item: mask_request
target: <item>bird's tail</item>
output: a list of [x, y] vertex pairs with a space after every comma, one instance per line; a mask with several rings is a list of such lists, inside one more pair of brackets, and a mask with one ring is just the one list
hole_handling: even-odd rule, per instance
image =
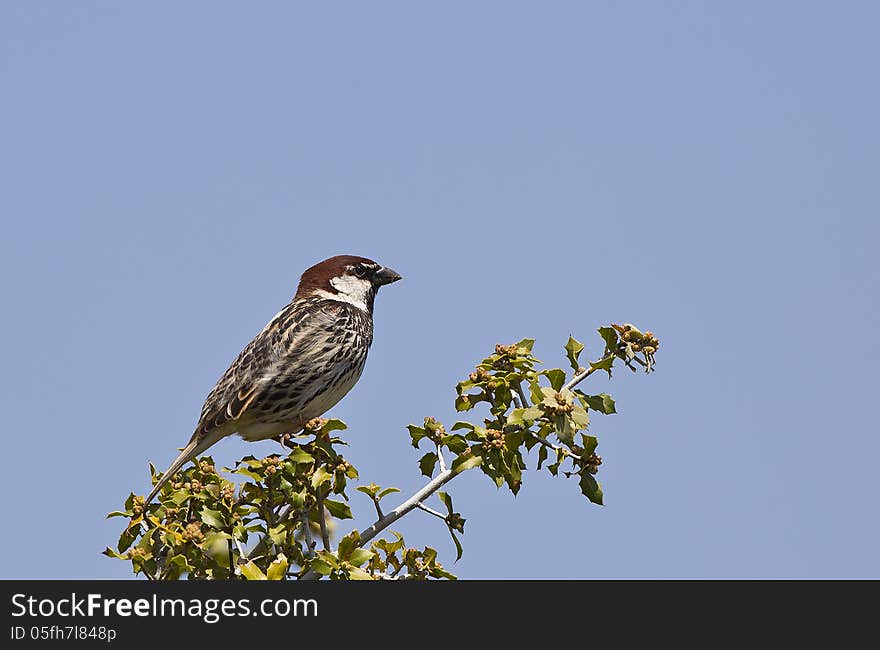
[[176, 474], [179, 469], [211, 445], [215, 441], [199, 440], [193, 437], [187, 445], [182, 449], [180, 453], [156, 484], [145, 501], [145, 506], [149, 504], [155, 496], [168, 481]]

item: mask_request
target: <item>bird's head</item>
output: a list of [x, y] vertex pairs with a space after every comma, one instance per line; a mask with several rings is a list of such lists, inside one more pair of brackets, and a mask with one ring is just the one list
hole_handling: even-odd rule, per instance
[[367, 258], [350, 255], [339, 255], [325, 260], [309, 268], [302, 274], [295, 298], [300, 299], [316, 296], [348, 303], [372, 314], [374, 299], [379, 287], [402, 279], [398, 273]]

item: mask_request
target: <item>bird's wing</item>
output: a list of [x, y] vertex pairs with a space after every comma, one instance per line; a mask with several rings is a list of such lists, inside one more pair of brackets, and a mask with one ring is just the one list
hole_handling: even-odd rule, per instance
[[280, 359], [289, 364], [293, 356], [307, 352], [310, 346], [303, 344], [304, 325], [307, 320], [314, 319], [331, 323], [335, 316], [333, 307], [315, 302], [302, 303], [294, 301], [277, 314], [255, 338], [244, 348], [218, 381], [205, 400], [199, 421], [192, 439], [201, 440], [231, 422], [240, 420], [249, 407], [265, 388], [278, 368]]

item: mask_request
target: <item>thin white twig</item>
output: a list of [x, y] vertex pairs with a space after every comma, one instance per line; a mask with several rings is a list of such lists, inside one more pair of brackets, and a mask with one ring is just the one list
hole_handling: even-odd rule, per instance
[[422, 503], [417, 503], [417, 508], [444, 520], [446, 520], [446, 516], [439, 512], [431, 508], [426, 506]]
[[444, 457], [442, 452], [441, 445], [437, 442], [437, 454], [441, 473], [446, 471], [446, 465]]
[[[403, 503], [361, 533], [357, 546], [362, 547], [396, 521], [414, 509], [426, 499], [458, 474], [451, 469], [447, 469], [439, 474], [421, 489]], [[319, 578], [319, 574], [309, 570], [302, 576], [302, 580], [315, 580]]]

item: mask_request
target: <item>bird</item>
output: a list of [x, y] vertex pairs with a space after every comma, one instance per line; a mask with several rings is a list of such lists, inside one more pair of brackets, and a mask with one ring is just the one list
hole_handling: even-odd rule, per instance
[[362, 374], [373, 336], [373, 305], [379, 288], [402, 279], [399, 273], [368, 258], [352, 255], [338, 255], [319, 262], [303, 272], [294, 296], [244, 348], [219, 379], [205, 399], [197, 425], [189, 441], [155, 485], [144, 503], [149, 504], [171, 477], [188, 462], [222, 439], [236, 433], [247, 441], [257, 441], [300, 432], [307, 422], [322, 415], [340, 401], [354, 386]]

